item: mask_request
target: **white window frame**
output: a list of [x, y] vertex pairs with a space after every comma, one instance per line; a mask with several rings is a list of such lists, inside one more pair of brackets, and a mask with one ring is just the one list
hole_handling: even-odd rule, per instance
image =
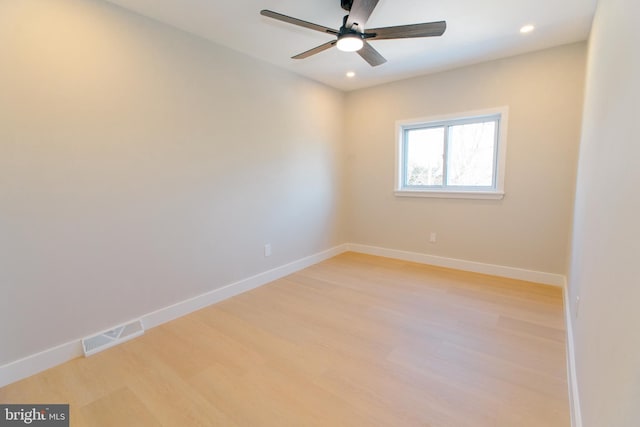
[[[504, 183], [506, 163], [507, 140], [508, 106], [502, 107], [408, 120], [401, 120], [396, 122], [395, 195], [401, 197], [467, 198], [472, 199], [494, 199], [498, 200], [504, 198]], [[484, 118], [490, 119], [497, 118], [498, 125], [494, 168], [494, 184], [490, 187], [459, 187], [455, 189], [451, 187], [413, 186], [405, 186], [406, 153], [405, 132], [412, 129], [460, 124], [469, 121], [473, 121]]]

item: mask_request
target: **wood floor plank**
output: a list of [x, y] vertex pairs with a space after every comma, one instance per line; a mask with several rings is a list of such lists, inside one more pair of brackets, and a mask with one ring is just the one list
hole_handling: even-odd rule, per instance
[[[142, 404], [133, 392], [127, 388], [123, 388], [98, 399], [91, 403], [82, 407], [81, 414], [83, 422], [96, 427], [111, 427], [115, 426], [128, 427], [162, 426], [159, 420], [155, 418], [152, 412]], [[75, 418], [72, 425], [78, 424]]]
[[0, 389], [1, 403], [70, 403], [72, 425], [255, 426], [285, 426], [564, 427], [570, 426], [565, 357], [565, 334], [562, 293], [559, 288], [354, 253], [346, 253], [259, 288], [152, 329], [138, 338], [88, 358], [78, 359]]

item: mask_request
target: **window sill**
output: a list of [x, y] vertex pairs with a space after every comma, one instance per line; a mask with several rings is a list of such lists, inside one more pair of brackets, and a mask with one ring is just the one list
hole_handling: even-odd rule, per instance
[[393, 193], [398, 197], [414, 197], [437, 198], [469, 199], [492, 200], [500, 200], [504, 198], [504, 192], [498, 192], [500, 191], [492, 192], [462, 191], [455, 191], [413, 190], [397, 190]]

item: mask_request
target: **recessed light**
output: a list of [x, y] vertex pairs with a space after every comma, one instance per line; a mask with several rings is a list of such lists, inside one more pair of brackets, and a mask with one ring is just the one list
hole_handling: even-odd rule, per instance
[[534, 25], [529, 24], [524, 26], [520, 29], [520, 32], [524, 34], [532, 32], [535, 28]]
[[346, 73], [346, 77], [351, 78], [355, 77], [355, 72], [351, 71], [350, 71]]

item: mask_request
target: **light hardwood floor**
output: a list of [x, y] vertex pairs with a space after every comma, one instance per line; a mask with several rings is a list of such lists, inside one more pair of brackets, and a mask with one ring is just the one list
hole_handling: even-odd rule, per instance
[[0, 389], [0, 403], [71, 403], [71, 426], [415, 426], [566, 427], [570, 426], [565, 360], [565, 338], [561, 289], [553, 287], [433, 267], [352, 253], [347, 253], [267, 285], [148, 331], [144, 336], [88, 358], [81, 358]]

